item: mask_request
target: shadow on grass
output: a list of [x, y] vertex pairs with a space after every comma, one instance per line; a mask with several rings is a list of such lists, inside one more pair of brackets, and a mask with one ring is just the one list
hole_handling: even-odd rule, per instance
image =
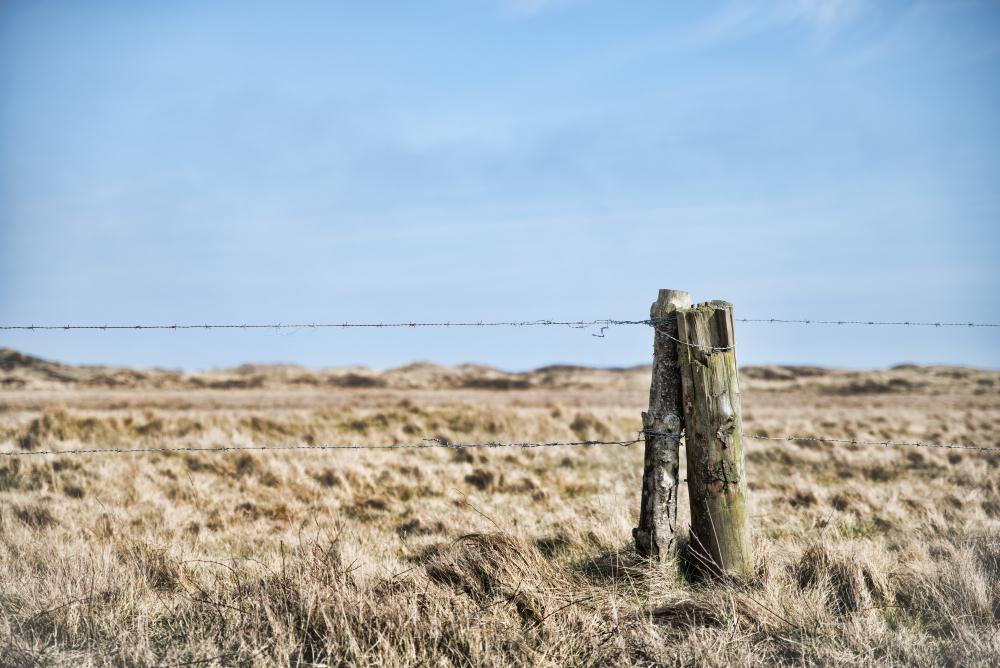
[[646, 584], [656, 563], [638, 554], [629, 543], [618, 547], [602, 551], [570, 564], [570, 569], [581, 574], [593, 584], [604, 587], [633, 587]]

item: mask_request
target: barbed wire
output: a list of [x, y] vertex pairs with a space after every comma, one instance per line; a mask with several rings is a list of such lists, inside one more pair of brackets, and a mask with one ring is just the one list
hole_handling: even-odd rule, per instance
[[617, 320], [609, 319], [568, 321], [564, 320], [500, 321], [377, 323], [349, 323], [247, 324], [201, 324], [141, 325], [0, 325], [0, 330], [54, 331], [65, 330], [120, 330], [127, 331], [160, 330], [269, 329], [281, 330], [290, 329], [312, 329], [389, 328], [447, 328], [563, 326], [579, 329], [599, 328], [599, 332], [592, 336], [604, 339], [606, 330], [612, 326], [635, 325], [653, 326], [657, 331], [678, 344], [711, 352], [731, 350], [735, 346], [713, 347], [682, 341], [664, 330], [661, 325], [676, 322], [676, 314], [664, 318], [637, 320]]
[[430, 438], [421, 443], [395, 444], [291, 444], [287, 445], [273, 444], [242, 446], [183, 446], [152, 448], [112, 448], [26, 451], [12, 451], [0, 452], [0, 456], [13, 457], [47, 455], [125, 454], [181, 452], [219, 452], [242, 451], [287, 450], [397, 450], [450, 449], [454, 450], [473, 449], [490, 449], [507, 447], [525, 449], [567, 446], [604, 446], [608, 445], [627, 446], [642, 442], [643, 438], [613, 441], [593, 440], [550, 442], [515, 442], [451, 443], [441, 438]]
[[[387, 328], [446, 328], [563, 326], [573, 328], [607, 328], [615, 326], [645, 325], [650, 326], [672, 322], [673, 318], [631, 320], [613, 319], [575, 320], [540, 319], [532, 320], [466, 321], [358, 322], [236, 323], [135, 324], [131, 325], [113, 324], [66, 324], [62, 325], [46, 324], [0, 324], [0, 331], [59, 331], [84, 330], [107, 331], [184, 330], [251, 330]], [[915, 321], [837, 320], [765, 318], [735, 318], [735, 322], [761, 324], [784, 324], [878, 326], [1000, 328], [1000, 323], [975, 322]]]
[[661, 326], [654, 325], [654, 328], [657, 333], [680, 345], [708, 352], [723, 352], [735, 349], [735, 345], [723, 346], [707, 346], [684, 341], [674, 336]]
[[[206, 453], [246, 451], [295, 450], [315, 451], [338, 450], [406, 450], [449, 449], [453, 450], [511, 448], [527, 449], [571, 446], [619, 446], [626, 447], [645, 441], [644, 436], [668, 437], [677, 440], [681, 439], [677, 433], [641, 430], [638, 438], [623, 440], [584, 440], [578, 441], [451, 443], [442, 438], [429, 438], [420, 443], [396, 444], [272, 444], [241, 446], [183, 446], [148, 448], [101, 448], [58, 450], [32, 450], [0, 452], [0, 457], [43, 456], [106, 454], [128, 454], [194, 452]], [[909, 441], [851, 439], [827, 437], [805, 436], [786, 436], [774, 437], [761, 434], [744, 434], [745, 438], [755, 440], [798, 442], [820, 442], [824, 443], [891, 447], [898, 446], [990, 452], [1000, 452], [1000, 447], [981, 446], [974, 444], [936, 443]]]
[[877, 440], [852, 439], [806, 436], [788, 436], [774, 437], [757, 434], [744, 436], [752, 440], [820, 442], [824, 443], [858, 445], [893, 447], [898, 446], [977, 451], [984, 452], [1000, 452], [1000, 447], [990, 447], [971, 444], [934, 443], [911, 441]]
[[[848, 439], [829, 437], [803, 436], [787, 436], [773, 437], [761, 434], [743, 434], [744, 438], [755, 440], [784, 441], [793, 442], [801, 441], [856, 445], [923, 447], [945, 449], [956, 449], [989, 452], [1000, 452], [1000, 447], [981, 446], [974, 444], [945, 444], [911, 441]], [[650, 435], [677, 439], [679, 435], [675, 433], [650, 430], [644, 430], [639, 433]]]
[[[683, 341], [665, 330], [662, 326], [676, 322], [676, 314], [663, 318], [632, 320], [601, 319], [593, 320], [560, 320], [542, 319], [538, 320], [484, 321], [398, 322], [289, 323], [193, 324], [81, 325], [0, 325], [0, 331], [62, 331], [81, 330], [104, 331], [189, 330], [281, 330], [379, 328], [463, 328], [486, 327], [491, 328], [514, 327], [562, 326], [579, 329], [597, 328], [598, 332], [591, 335], [597, 338], [605, 338], [605, 331], [614, 326], [644, 325], [653, 327], [662, 335], [680, 345], [709, 352], [722, 352], [735, 349], [735, 345], [725, 346], [708, 346]], [[985, 328], [1000, 327], [1000, 323], [982, 323], [891, 321], [824, 320], [763, 318], [736, 318], [735, 322], [761, 324], [854, 325], [879, 326], [945, 327], [958, 327]]]
[[664, 318], [633, 320], [600, 319], [596, 320], [554, 320], [548, 319], [511, 321], [421, 322], [370, 323], [330, 323], [264, 324], [213, 324], [125, 325], [0, 325], [0, 330], [54, 331], [65, 330], [133, 331], [154, 330], [203, 330], [226, 329], [260, 330], [311, 329], [390, 328], [451, 328], [563, 326], [580, 329], [599, 328], [599, 332], [591, 336], [604, 339], [606, 330], [612, 326], [639, 325], [653, 326], [657, 331], [678, 344], [711, 352], [731, 350], [734, 346], [712, 347], [683, 341], [663, 330], [662, 325], [676, 322], [676, 313]]
[[215, 330], [320, 329], [385, 328], [453, 328], [563, 326], [575, 328], [607, 327], [625, 325], [652, 325], [654, 320], [623, 320], [607, 319], [585, 320], [564, 320], [539, 319], [533, 320], [483, 321], [399, 322], [283, 323], [263, 324], [257, 323], [189, 324], [147, 324], [125, 325], [70, 324], [62, 325], [0, 325], [0, 330], [19, 330], [36, 331], [59, 330], [141, 331], [146, 330]]
[[756, 318], [736, 318], [736, 322], [751, 323], [780, 324], [836, 325], [888, 326], [936, 327], [1000, 328], [1000, 323], [965, 322], [917, 321], [883, 321], [861, 320], [824, 320], [802, 319]]

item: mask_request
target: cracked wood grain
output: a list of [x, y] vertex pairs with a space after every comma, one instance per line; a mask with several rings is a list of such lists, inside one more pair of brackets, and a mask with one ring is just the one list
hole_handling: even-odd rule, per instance
[[744, 456], [739, 386], [736, 362], [732, 304], [722, 301], [713, 301], [677, 312], [678, 338], [697, 347], [681, 346], [679, 352], [679, 367], [682, 383], [688, 487], [691, 511], [691, 533], [690, 554], [693, 565], [704, 575], [727, 575], [745, 579], [752, 575], [753, 565]]
[[651, 379], [648, 411], [642, 413], [642, 422], [645, 433], [645, 450], [639, 526], [632, 530], [637, 552], [665, 563], [673, 559], [676, 546], [675, 528], [676, 524], [679, 453], [679, 444], [683, 427], [683, 414], [681, 380], [678, 365], [677, 325], [673, 315], [677, 309], [691, 307], [689, 292], [660, 289], [657, 301], [651, 305], [650, 319], [666, 321], [654, 329], [654, 360]]

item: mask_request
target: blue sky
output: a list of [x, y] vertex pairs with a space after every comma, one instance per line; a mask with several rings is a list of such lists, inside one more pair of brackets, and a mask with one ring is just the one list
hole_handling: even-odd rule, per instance
[[[462, 0], [413, 2], [31, 1], [0, 5], [0, 322], [7, 324], [330, 321], [645, 317], [658, 287], [689, 289], [697, 301], [728, 298], [743, 317], [863, 318], [1000, 321], [1000, 2], [834, 0], [708, 3], [577, 0]], [[557, 362], [618, 366], [649, 361], [651, 333], [643, 327], [611, 329], [603, 340], [574, 329], [340, 332], [0, 333], [0, 344], [71, 362], [203, 368], [257, 361], [386, 367], [422, 358], [450, 364], [472, 360], [517, 369]], [[870, 367], [912, 361], [1000, 367], [1000, 337], [995, 330], [931, 330], [748, 325], [738, 327], [740, 362]]]

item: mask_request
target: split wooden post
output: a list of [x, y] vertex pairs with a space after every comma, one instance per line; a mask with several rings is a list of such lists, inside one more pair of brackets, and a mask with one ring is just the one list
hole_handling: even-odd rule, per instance
[[685, 343], [678, 347], [683, 393], [687, 475], [691, 514], [690, 560], [701, 574], [728, 575], [747, 580], [753, 573], [753, 563], [744, 457], [740, 398], [735, 351], [735, 342], [732, 305], [723, 301], [712, 301], [678, 312], [678, 338]]
[[645, 432], [645, 452], [639, 526], [632, 530], [636, 548], [639, 553], [665, 562], [673, 559], [676, 545], [675, 534], [677, 507], [679, 444], [683, 426], [683, 413], [681, 379], [678, 362], [676, 310], [691, 306], [690, 294], [683, 291], [660, 289], [657, 301], [651, 305], [650, 317], [654, 325], [654, 355], [648, 412], [642, 412], [642, 421]]

